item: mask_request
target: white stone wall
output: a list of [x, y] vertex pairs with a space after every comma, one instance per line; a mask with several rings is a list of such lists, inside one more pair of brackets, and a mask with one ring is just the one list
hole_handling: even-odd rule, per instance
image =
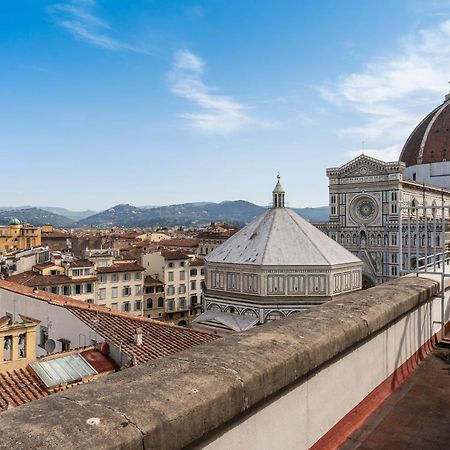
[[[308, 449], [407, 360], [438, 331], [441, 318], [441, 298], [435, 298], [411, 311], [366, 342], [324, 368], [291, 389], [266, 403], [253, 413], [237, 421], [196, 447], [214, 450], [244, 449], [249, 450], [296, 449]], [[447, 322], [449, 319], [449, 293], [447, 292], [445, 302]]]

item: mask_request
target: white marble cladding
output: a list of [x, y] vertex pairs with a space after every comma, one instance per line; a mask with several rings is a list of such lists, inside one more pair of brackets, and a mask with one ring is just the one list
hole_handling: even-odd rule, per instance
[[208, 290], [222, 291], [233, 293], [243, 293], [252, 295], [269, 297], [286, 296], [298, 297], [303, 296], [330, 296], [359, 289], [361, 288], [361, 268], [347, 267], [328, 269], [309, 268], [267, 269], [257, 271], [253, 268], [243, 267], [234, 267], [232, 271], [229, 267], [222, 267], [210, 264], [207, 271], [206, 281]]

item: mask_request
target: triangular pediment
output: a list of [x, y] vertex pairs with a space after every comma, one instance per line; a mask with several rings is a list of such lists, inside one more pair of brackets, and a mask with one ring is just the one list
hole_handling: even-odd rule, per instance
[[387, 163], [363, 154], [344, 165], [339, 168], [338, 171], [340, 176], [345, 178], [369, 176], [380, 175], [385, 175], [389, 173], [388, 168], [393, 163]]

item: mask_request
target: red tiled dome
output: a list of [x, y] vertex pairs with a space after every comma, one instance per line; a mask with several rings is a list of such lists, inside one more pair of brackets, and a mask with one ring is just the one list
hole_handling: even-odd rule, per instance
[[448, 95], [443, 104], [439, 106], [426, 116], [413, 131], [407, 140], [400, 155], [400, 161], [404, 162], [407, 167], [419, 164], [425, 164], [450, 160], [450, 98]]

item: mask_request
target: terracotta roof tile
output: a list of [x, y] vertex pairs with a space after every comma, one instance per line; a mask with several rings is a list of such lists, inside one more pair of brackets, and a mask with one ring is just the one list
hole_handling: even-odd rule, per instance
[[193, 248], [198, 247], [199, 243], [199, 240], [195, 238], [189, 239], [185, 239], [180, 238], [176, 239], [162, 240], [159, 244], [160, 246], [165, 247], [180, 247]]
[[180, 251], [162, 250], [161, 251], [161, 255], [167, 260], [182, 260], [189, 259], [189, 256], [184, 253]]
[[24, 285], [24, 286], [35, 287], [49, 286], [65, 284], [76, 284], [82, 282], [96, 281], [96, 277], [94, 276], [72, 279], [65, 275], [42, 275], [33, 271], [28, 271], [19, 274], [8, 277], [8, 281]]
[[158, 280], [154, 278], [151, 276], [145, 276], [144, 281], [144, 286], [164, 286], [164, 283], [160, 280]]
[[131, 271], [142, 271], [146, 270], [140, 265], [136, 263], [118, 263], [110, 266], [102, 267], [97, 267], [97, 272], [100, 273], [126, 272]]
[[[29, 402], [35, 400], [48, 396], [55, 392], [64, 390], [78, 384], [91, 381], [98, 377], [87, 378], [80, 382], [70, 383], [64, 386], [59, 386], [53, 389], [47, 388], [32, 368], [28, 365], [27, 367], [6, 372], [7, 373], [0, 373], [0, 412], [11, 407], [16, 407]], [[114, 362], [97, 350], [93, 348], [88, 348], [81, 351], [75, 351], [81, 355], [94, 367], [98, 374], [109, 372], [116, 370]], [[69, 352], [62, 352], [58, 354], [53, 354], [48, 357], [37, 358], [37, 361], [50, 358], [53, 359], [59, 356], [63, 356], [68, 353], [74, 353], [73, 349]]]
[[[123, 352], [138, 364], [187, 349], [191, 347], [217, 339], [218, 336], [185, 328], [143, 317], [139, 317], [128, 313], [76, 300], [66, 296], [62, 296], [42, 291], [35, 292], [27, 287], [6, 281], [0, 279], [0, 288], [66, 308], [91, 328], [94, 320], [97, 322], [95, 329], [103, 338], [117, 345], [121, 345]], [[139, 327], [143, 329], [143, 345], [135, 345], [134, 340], [135, 330]]]

